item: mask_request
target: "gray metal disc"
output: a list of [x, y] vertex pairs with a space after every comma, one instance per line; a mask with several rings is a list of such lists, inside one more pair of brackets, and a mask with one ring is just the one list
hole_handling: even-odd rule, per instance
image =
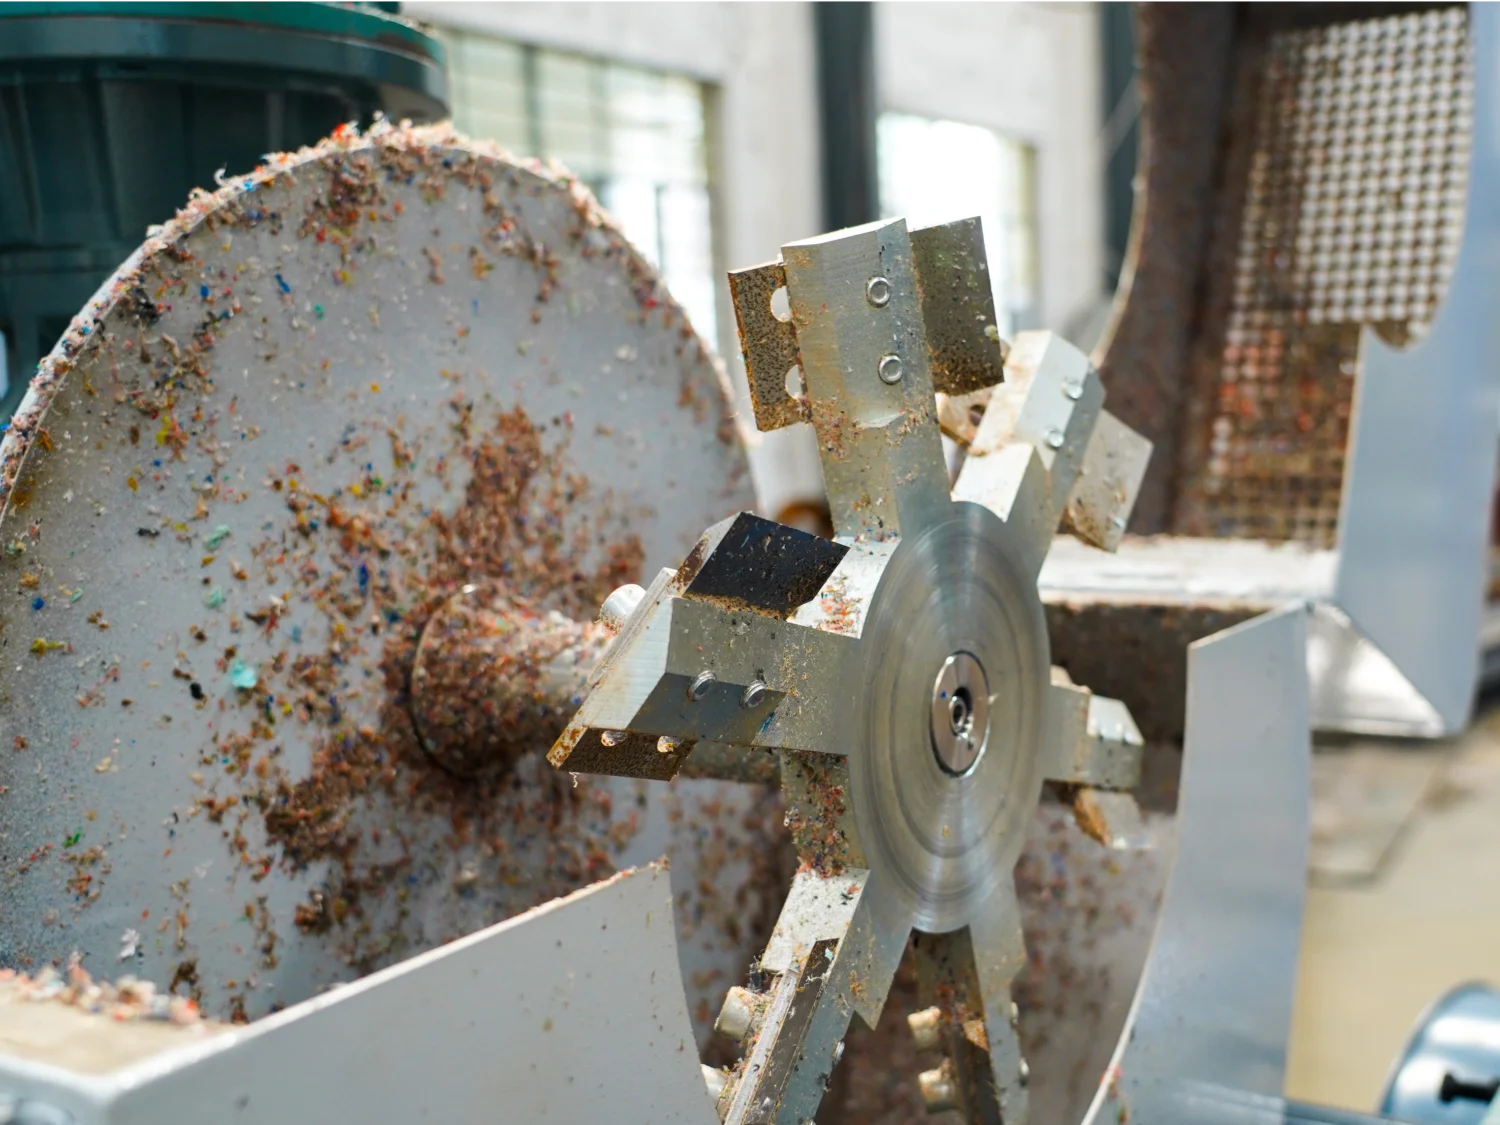
[[[849, 761], [853, 807], [872, 872], [897, 897], [917, 928], [940, 933], [968, 923], [976, 907], [1009, 881], [1041, 793], [1051, 657], [1043, 612], [1011, 539], [1018, 533], [981, 505], [959, 502], [896, 548], [873, 596], [860, 647], [868, 656], [861, 684], [852, 692], [844, 727], [858, 732]], [[937, 752], [936, 699], [951, 661], [959, 657], [979, 670], [971, 679], [987, 685], [987, 697], [966, 709], [971, 720], [984, 716], [985, 728], [972, 733], [979, 753], [965, 760], [962, 772], [946, 768]]]
[[684, 842], [673, 877], [684, 890], [684, 967], [704, 980], [737, 975], [756, 939], [699, 887], [697, 807], [711, 799], [729, 831], [711, 851], [718, 882], [732, 888], [765, 850], [764, 801], [752, 789], [697, 781], [647, 795], [645, 784], [557, 776], [537, 753], [490, 779], [460, 779], [433, 765], [415, 744], [404, 705], [406, 667], [426, 616], [466, 581], [496, 581], [540, 608], [590, 620], [612, 587], [682, 558], [704, 527], [753, 502], [722, 373], [654, 274], [573, 183], [442, 130], [382, 130], [332, 139], [196, 198], [118, 271], [47, 359], [0, 449], [0, 965], [30, 966], [79, 951], [96, 974], [131, 972], [197, 995], [210, 1014], [255, 1016], [543, 901]]

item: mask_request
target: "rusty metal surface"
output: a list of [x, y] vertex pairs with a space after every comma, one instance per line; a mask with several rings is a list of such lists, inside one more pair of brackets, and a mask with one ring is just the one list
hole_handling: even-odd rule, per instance
[[[998, 334], [990, 278], [977, 217], [910, 231], [910, 262], [900, 264], [903, 276], [860, 278], [866, 302], [875, 310], [885, 310], [893, 299], [919, 308], [932, 384], [942, 395], [968, 394], [1001, 382], [1008, 347]], [[811, 419], [812, 402], [803, 390], [801, 346], [789, 303], [783, 306], [787, 282], [787, 266], [779, 261], [729, 272], [729, 284], [757, 427], [764, 432]], [[806, 329], [816, 320], [813, 308], [803, 312]]]
[[1215, 233], [1208, 257], [1208, 293], [1193, 365], [1174, 526], [1182, 534], [1288, 540], [1331, 546], [1336, 538], [1361, 327], [1368, 324], [1394, 345], [1404, 345], [1424, 331], [1442, 298], [1462, 230], [1470, 129], [1472, 79], [1465, 10], [1449, 8], [1242, 37]]
[[1440, 299], [1461, 221], [1467, 135], [1467, 57], [1463, 50], [1463, 8], [1428, 5], [1141, 5], [1138, 15], [1142, 134], [1131, 241], [1111, 325], [1095, 356], [1111, 387], [1111, 409], [1158, 447], [1135, 510], [1133, 531], [1333, 542], [1361, 324], [1370, 324], [1395, 344], [1418, 337]]
[[1084, 599], [1048, 601], [1046, 611], [1054, 661], [1079, 680], [1127, 704], [1146, 741], [1181, 741], [1187, 681], [1187, 644], [1256, 616], [1262, 606], [1222, 607], [1180, 605], [1105, 603]]
[[913, 264], [919, 283], [933, 385], [938, 394], [964, 395], [1001, 383], [1008, 347], [998, 334], [992, 289], [978, 218], [972, 218], [911, 231]]
[[730, 272], [729, 285], [757, 428], [765, 433], [809, 418], [806, 395], [793, 395], [788, 385], [788, 373], [801, 362], [796, 331], [789, 315], [782, 319], [773, 309], [772, 298], [786, 287], [786, 270], [780, 261]]
[[1110, 390], [1110, 411], [1156, 445], [1133, 515], [1132, 530], [1145, 535], [1169, 531], [1181, 416], [1187, 388], [1187, 360], [1211, 219], [1203, 201], [1212, 195], [1220, 131], [1226, 100], [1236, 6], [1230, 4], [1140, 5], [1137, 38], [1140, 62], [1141, 134], [1135, 205], [1127, 255], [1109, 329], [1094, 358]]

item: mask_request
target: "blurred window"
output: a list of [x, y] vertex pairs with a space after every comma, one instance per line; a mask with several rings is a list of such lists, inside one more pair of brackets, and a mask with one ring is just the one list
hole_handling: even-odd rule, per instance
[[983, 127], [886, 111], [878, 120], [878, 159], [881, 206], [884, 217], [905, 217], [912, 228], [978, 215], [982, 221], [1000, 331], [1005, 335], [1036, 326], [1038, 297], [1033, 148]]
[[449, 50], [452, 114], [457, 128], [473, 137], [494, 140], [516, 155], [556, 160], [582, 180], [616, 218], [628, 238], [660, 270], [674, 297], [684, 306], [701, 337], [716, 344], [715, 269], [707, 133], [707, 88], [695, 79], [527, 45], [468, 31], [440, 27], [436, 32]]

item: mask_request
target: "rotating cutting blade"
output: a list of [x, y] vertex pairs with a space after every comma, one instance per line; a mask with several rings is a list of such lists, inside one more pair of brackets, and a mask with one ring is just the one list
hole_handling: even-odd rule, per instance
[[[785, 246], [782, 261], [736, 275], [737, 312], [754, 385], [775, 389], [755, 366], [800, 361], [807, 395], [794, 410], [814, 423], [838, 539], [835, 545], [746, 515], [711, 528], [682, 564], [638, 602], [592, 678], [589, 695], [550, 755], [555, 766], [634, 776], [669, 778], [705, 743], [749, 756], [778, 752], [789, 826], [803, 864], [748, 988], [733, 993], [719, 1022], [745, 1044], [745, 1055], [720, 1086], [721, 1117], [737, 1125], [799, 1125], [817, 1112], [853, 1016], [874, 1027], [913, 932], [919, 983], [932, 1012], [924, 1032], [943, 1060], [920, 1078], [929, 1109], [959, 1109], [969, 1122], [1024, 1122], [1029, 1094], [1010, 989], [1027, 960], [1013, 872], [1047, 778], [1073, 786], [1082, 797], [1135, 782], [1141, 741], [1090, 714], [1111, 710], [1053, 670], [1036, 577], [1063, 515], [1080, 534], [1125, 520], [1139, 477], [1118, 476], [1117, 460], [1090, 453], [1101, 430], [1103, 388], [1084, 355], [1047, 333], [1025, 334], [1006, 352], [973, 289], [989, 291], [975, 222], [910, 233], [898, 219]], [[993, 393], [951, 496], [939, 438], [935, 384], [967, 394], [1001, 376]], [[792, 319], [774, 323], [769, 295], [784, 285]], [[757, 400], [762, 425], [785, 421], [786, 404]], [[1111, 419], [1102, 431], [1111, 443], [1140, 444]]]

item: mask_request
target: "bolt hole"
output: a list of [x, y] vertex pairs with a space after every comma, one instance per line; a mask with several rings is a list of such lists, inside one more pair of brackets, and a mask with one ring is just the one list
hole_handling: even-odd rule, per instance
[[792, 319], [788, 290], [784, 285], [775, 289], [770, 298], [770, 311], [777, 321], [788, 322]]
[[950, 728], [953, 734], [959, 736], [967, 736], [972, 726], [973, 718], [973, 701], [967, 688], [958, 687], [950, 699], [949, 710]]
[[794, 399], [801, 399], [805, 392], [801, 365], [793, 365], [786, 374], [785, 381], [785, 389], [788, 396]]

